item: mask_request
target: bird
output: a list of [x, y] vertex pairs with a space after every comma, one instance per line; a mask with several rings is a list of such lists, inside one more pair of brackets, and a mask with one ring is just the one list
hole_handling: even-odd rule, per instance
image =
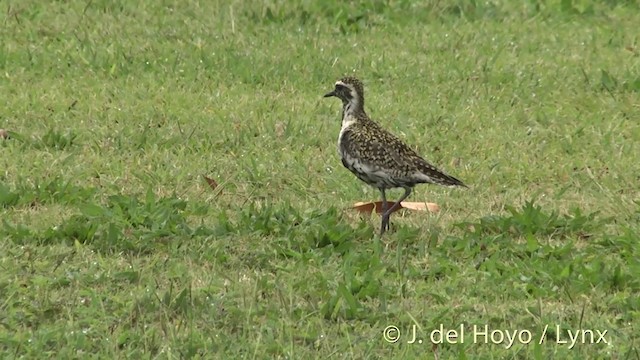
[[[325, 94], [324, 98], [337, 97], [342, 101], [342, 121], [338, 139], [338, 150], [343, 166], [364, 182], [380, 191], [382, 200], [382, 215], [380, 237], [389, 229], [390, 214], [397, 210], [402, 202], [410, 195], [415, 185], [420, 183], [435, 184], [451, 187], [462, 187], [469, 188], [461, 180], [446, 174], [425, 160], [415, 151], [396, 136], [384, 129], [381, 125], [370, 118], [365, 111], [364, 84], [354, 76], [345, 76], [337, 81], [333, 90]], [[404, 194], [389, 209], [385, 191], [393, 188], [404, 188]]]

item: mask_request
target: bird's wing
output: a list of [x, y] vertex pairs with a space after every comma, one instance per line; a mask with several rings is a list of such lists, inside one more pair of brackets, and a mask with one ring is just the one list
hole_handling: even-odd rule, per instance
[[349, 155], [358, 159], [372, 169], [387, 172], [407, 172], [418, 170], [410, 158], [418, 155], [408, 148], [398, 139], [390, 133], [385, 133], [381, 128], [375, 129], [370, 128], [369, 126], [361, 126], [352, 128], [348, 130], [343, 134], [341, 144], [341, 150], [345, 152]]
[[[367, 151], [363, 151], [361, 157], [366, 163], [375, 163], [380, 170], [398, 173], [421, 182], [434, 183], [449, 186], [466, 186], [459, 180], [446, 174], [428, 162], [412, 149], [404, 143], [398, 137], [379, 127], [375, 131], [375, 136], [368, 135], [370, 142]], [[362, 141], [355, 141], [361, 144]]]

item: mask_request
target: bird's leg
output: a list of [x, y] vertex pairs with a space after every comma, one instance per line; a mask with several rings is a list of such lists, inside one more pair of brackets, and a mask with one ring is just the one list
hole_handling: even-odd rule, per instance
[[384, 213], [387, 211], [388, 205], [386, 197], [385, 190], [386, 189], [382, 188], [380, 190], [382, 198], [382, 213]]
[[383, 213], [382, 217], [381, 232], [381, 236], [389, 227], [389, 222], [390, 214], [394, 212], [396, 210], [401, 206], [401, 202], [403, 201], [411, 194], [412, 188], [408, 187], [405, 188], [405, 192], [403, 195], [398, 201], [394, 203], [394, 205]]
[[380, 235], [382, 235], [387, 228], [388, 228], [389, 218], [388, 216], [384, 217], [388, 209], [388, 205], [384, 188], [380, 188], [381, 193], [382, 197], [382, 216], [381, 231]]

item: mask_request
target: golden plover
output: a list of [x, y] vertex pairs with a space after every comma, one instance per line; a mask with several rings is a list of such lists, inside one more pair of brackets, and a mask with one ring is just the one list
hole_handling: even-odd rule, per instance
[[[338, 147], [343, 165], [364, 182], [380, 190], [382, 198], [383, 213], [380, 234], [389, 229], [389, 217], [411, 193], [413, 187], [419, 183], [428, 183], [449, 186], [466, 186], [463, 182], [444, 173], [426, 161], [398, 138], [385, 130], [377, 123], [370, 119], [364, 110], [364, 90], [362, 82], [354, 77], [348, 76], [336, 81], [334, 90], [324, 95], [324, 97], [338, 97], [343, 102], [342, 119], [342, 126], [339, 134]], [[385, 191], [391, 188], [403, 188], [405, 192], [402, 196], [392, 207], [388, 208]]]

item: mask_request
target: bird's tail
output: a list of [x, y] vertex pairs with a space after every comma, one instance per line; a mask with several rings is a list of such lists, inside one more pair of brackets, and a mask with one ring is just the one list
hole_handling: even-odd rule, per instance
[[446, 174], [428, 163], [424, 162], [421, 167], [420, 171], [423, 178], [425, 182], [430, 183], [446, 186], [456, 186], [468, 188], [462, 181], [452, 176]]

